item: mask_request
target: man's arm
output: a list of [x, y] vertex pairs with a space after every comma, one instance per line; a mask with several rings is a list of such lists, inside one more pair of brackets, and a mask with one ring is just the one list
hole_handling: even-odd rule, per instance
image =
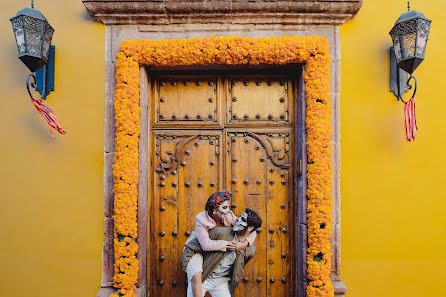
[[251, 246], [247, 247], [244, 255], [244, 263], [245, 265], [251, 260], [255, 253], [256, 249], [257, 248], [253, 245], [249, 245]]

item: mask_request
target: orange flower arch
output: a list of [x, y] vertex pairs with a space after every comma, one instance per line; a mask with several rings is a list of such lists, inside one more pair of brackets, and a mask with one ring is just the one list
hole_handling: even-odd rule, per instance
[[307, 297], [320, 296], [326, 297], [335, 296], [329, 276], [331, 268], [330, 240], [332, 220], [331, 215], [332, 203], [331, 190], [332, 184], [330, 106], [329, 83], [329, 70], [330, 60], [327, 40], [322, 37], [291, 37], [267, 38], [222, 37], [196, 38], [184, 40], [154, 40], [124, 41], [120, 47], [121, 51], [117, 53], [116, 67], [115, 114], [116, 135], [113, 171], [114, 185], [114, 237], [115, 263], [114, 286], [119, 290], [110, 297], [135, 297], [135, 290], [138, 277], [138, 261], [136, 255], [138, 247], [135, 241], [137, 237], [137, 219], [138, 145], [140, 129], [140, 121], [139, 92], [140, 80], [139, 65], [166, 66], [224, 64], [228, 65], [241, 64], [274, 64], [305, 63], [306, 121], [308, 166], [307, 164], [308, 196], [307, 216], [308, 228], [307, 277], [310, 281], [307, 290]]

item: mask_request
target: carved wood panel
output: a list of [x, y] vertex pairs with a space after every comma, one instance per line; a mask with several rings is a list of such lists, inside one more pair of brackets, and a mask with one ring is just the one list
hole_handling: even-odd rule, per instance
[[257, 125], [261, 124], [268, 125], [276, 125], [291, 124], [293, 117], [293, 100], [290, 100], [292, 91], [292, 81], [284, 76], [270, 76], [266, 77], [252, 75], [248, 76], [229, 76], [227, 83], [227, 92], [226, 123], [230, 125], [244, 124]]
[[262, 229], [256, 240], [256, 255], [245, 268], [243, 280], [236, 292], [236, 296], [290, 296], [290, 274], [293, 255], [290, 251], [292, 232], [289, 232], [291, 220], [289, 208], [293, 206], [291, 198], [292, 194], [292, 184], [290, 146], [290, 131], [273, 132], [257, 131], [244, 131], [240, 129], [231, 131], [226, 133], [226, 182], [233, 193], [233, 201], [237, 214], [243, 212], [247, 207], [255, 210], [263, 219]]
[[164, 125], [217, 125], [219, 122], [219, 101], [221, 96], [218, 95], [220, 85], [217, 76], [187, 76], [170, 76], [168, 77], [162, 76], [155, 78], [153, 88], [154, 92], [155, 114], [155, 120], [154, 125], [160, 127]]
[[152, 210], [152, 219], [151, 242], [153, 247], [152, 264], [154, 275], [152, 283], [153, 296], [185, 296], [186, 288], [186, 274], [180, 270], [180, 261], [184, 244], [194, 229], [195, 225], [194, 218], [196, 214], [202, 211], [209, 195], [221, 188], [223, 179], [222, 175], [221, 148], [221, 132], [207, 131], [195, 131], [157, 131], [153, 132], [155, 157], [154, 192], [154, 206]]

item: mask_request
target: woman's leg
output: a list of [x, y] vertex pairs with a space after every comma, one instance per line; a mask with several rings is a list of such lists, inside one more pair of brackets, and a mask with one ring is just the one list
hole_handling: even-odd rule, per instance
[[192, 287], [193, 295], [195, 297], [201, 297], [203, 296], [202, 279], [202, 272], [200, 271], [198, 272], [197, 272], [193, 275], [191, 285], [192, 283]]
[[203, 269], [202, 268], [203, 258], [201, 254], [195, 254], [190, 260], [187, 266], [187, 275], [189, 283], [192, 287], [193, 297], [203, 297], [202, 277], [202, 273]]

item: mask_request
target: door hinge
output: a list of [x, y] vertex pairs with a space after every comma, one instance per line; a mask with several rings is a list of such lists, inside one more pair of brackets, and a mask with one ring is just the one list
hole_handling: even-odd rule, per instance
[[298, 174], [299, 176], [302, 175], [302, 159], [299, 159], [298, 162]]

